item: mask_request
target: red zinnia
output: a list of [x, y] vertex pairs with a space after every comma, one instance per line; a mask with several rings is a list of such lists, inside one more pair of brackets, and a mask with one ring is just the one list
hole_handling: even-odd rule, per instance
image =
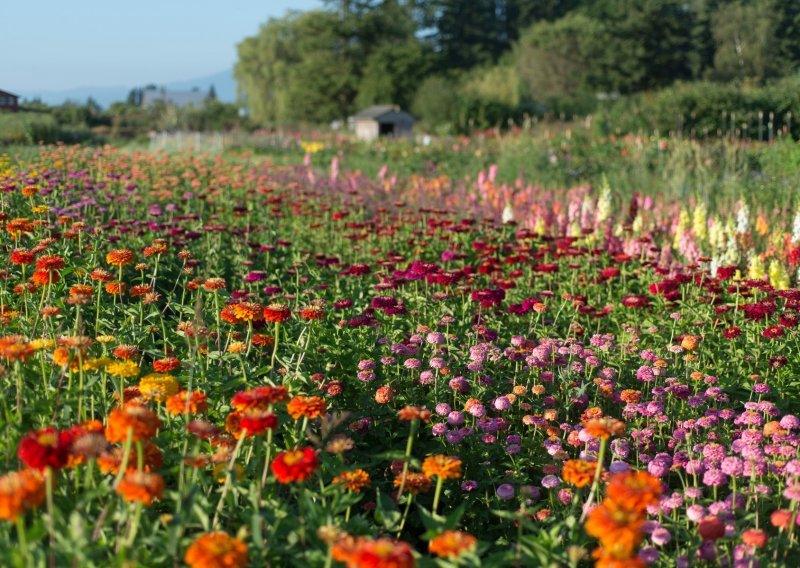
[[242, 415], [239, 421], [239, 426], [241, 430], [247, 430], [247, 437], [259, 435], [266, 430], [274, 430], [277, 426], [277, 419], [275, 415], [269, 412], [263, 411], [255, 411]]
[[719, 517], [713, 516], [708, 516], [701, 520], [698, 526], [698, 532], [704, 541], [714, 541], [721, 538], [725, 535], [725, 526], [723, 521]]
[[304, 481], [313, 475], [319, 463], [316, 451], [310, 447], [297, 450], [282, 452], [276, 456], [270, 467], [272, 472], [279, 483], [286, 484], [298, 481]]
[[640, 308], [647, 307], [651, 302], [650, 298], [641, 295], [629, 294], [622, 298], [621, 302], [624, 306], [632, 308]]
[[741, 329], [736, 326], [724, 329], [722, 333], [723, 337], [729, 340], [735, 339], [741, 335]]
[[74, 436], [68, 431], [60, 431], [53, 427], [48, 427], [28, 433], [20, 442], [18, 453], [19, 459], [29, 467], [38, 470], [43, 470], [48, 467], [59, 469], [66, 465], [69, 457], [69, 452]]
[[778, 325], [770, 325], [762, 331], [762, 336], [769, 339], [776, 339], [782, 337], [785, 333], [784, 328]]
[[291, 310], [286, 304], [274, 303], [264, 307], [264, 318], [267, 322], [278, 323], [282, 323], [288, 321], [291, 316]]
[[10, 258], [10, 262], [14, 264], [21, 265], [26, 265], [34, 263], [34, 255], [32, 252], [22, 249], [17, 249], [11, 252]]

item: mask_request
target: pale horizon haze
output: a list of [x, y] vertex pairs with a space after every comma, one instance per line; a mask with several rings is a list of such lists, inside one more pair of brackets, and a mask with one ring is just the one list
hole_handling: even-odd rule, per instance
[[10, 1], [3, 4], [0, 31], [0, 88], [19, 94], [36, 91], [54, 91], [88, 87], [132, 86], [188, 80], [231, 69], [236, 61], [236, 43], [253, 34], [271, 17], [282, 17], [290, 10], [304, 10], [322, 7], [320, 0], [234, 0], [229, 3], [206, 0], [140, 0], [136, 2], [114, 2], [95, 0], [79, 0], [75, 2], [41, 0], [37, 2]]

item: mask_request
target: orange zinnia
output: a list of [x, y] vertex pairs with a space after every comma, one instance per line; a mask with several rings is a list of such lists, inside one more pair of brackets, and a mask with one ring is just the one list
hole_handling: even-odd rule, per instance
[[17, 361], [25, 361], [35, 353], [35, 349], [27, 340], [24, 336], [18, 335], [7, 335], [0, 338], [0, 358], [4, 359], [10, 362]]
[[166, 403], [166, 409], [170, 414], [177, 415], [186, 414], [188, 415], [202, 413], [206, 411], [208, 406], [206, 396], [204, 393], [197, 391], [181, 391], [167, 398]]
[[145, 441], [153, 437], [161, 426], [161, 422], [156, 413], [138, 404], [129, 404], [124, 407], [115, 409], [110, 412], [105, 432], [106, 438], [110, 443], [124, 443], [127, 439], [129, 431], [131, 431], [133, 441]]
[[343, 486], [347, 489], [356, 493], [360, 493], [362, 489], [370, 486], [371, 481], [368, 473], [364, 470], [359, 468], [354, 470], [344, 472], [334, 478], [332, 482]]
[[27, 510], [40, 506], [45, 501], [45, 486], [44, 477], [37, 471], [27, 469], [22, 471], [10, 472], [0, 476], [0, 520], [14, 521]]
[[163, 498], [164, 482], [160, 474], [141, 471], [132, 471], [127, 473], [118, 486], [116, 492], [129, 502], [139, 502], [145, 505], [150, 505], [154, 500]]
[[272, 323], [282, 323], [288, 321], [291, 317], [291, 310], [287, 305], [279, 303], [274, 303], [267, 306], [263, 309], [263, 316], [266, 321]]
[[643, 539], [642, 527], [644, 522], [644, 516], [639, 512], [624, 508], [607, 497], [601, 504], [590, 512], [585, 524], [585, 529], [588, 534], [598, 539], [605, 552], [616, 559], [632, 557], [636, 549]]
[[461, 531], [446, 530], [441, 534], [433, 538], [429, 543], [429, 551], [436, 556], [443, 558], [456, 558], [467, 552], [474, 551], [477, 545], [477, 539], [468, 533]]
[[355, 539], [351, 537], [344, 537], [334, 544], [332, 551], [334, 560], [344, 563], [349, 568], [375, 568], [380, 567], [403, 568], [413, 568], [415, 564], [412, 548], [407, 543], [387, 538], [381, 538], [373, 540], [362, 537]]
[[426, 493], [431, 489], [432, 483], [429, 477], [421, 473], [411, 472], [407, 472], [405, 476], [405, 484], [403, 484], [403, 473], [398, 474], [394, 480], [394, 486], [398, 488], [404, 485], [404, 490], [414, 495], [421, 493]]
[[662, 492], [661, 482], [655, 477], [644, 471], [627, 471], [614, 474], [609, 481], [606, 488], [606, 496], [628, 510], [644, 512], [647, 506], [657, 504]]
[[188, 548], [185, 554], [184, 561], [192, 568], [237, 568], [248, 564], [248, 547], [241, 539], [231, 537], [224, 532], [219, 531], [204, 534], [198, 537]]
[[578, 488], [582, 488], [593, 481], [598, 462], [581, 460], [567, 460], [564, 464], [562, 470], [562, 477], [565, 482]]
[[231, 398], [231, 406], [235, 409], [241, 411], [246, 411], [256, 409], [267, 409], [274, 404], [285, 401], [288, 397], [288, 392], [286, 388], [282, 386], [276, 387], [265, 385], [266, 386], [257, 387], [238, 392]]
[[441, 454], [426, 457], [422, 465], [422, 470], [425, 475], [429, 477], [436, 476], [444, 480], [449, 479], [457, 479], [461, 477], [462, 473], [461, 469], [462, 463], [458, 458]]
[[[97, 458], [97, 463], [100, 471], [106, 474], [117, 475], [122, 464], [123, 458], [123, 448], [119, 447], [115, 447], [111, 450], [103, 453]], [[155, 444], [147, 443], [143, 449], [143, 467], [144, 471], [152, 471], [161, 468], [163, 464], [163, 453]], [[126, 472], [134, 471], [138, 469], [138, 452], [136, 448], [131, 448], [128, 457]]]
[[132, 264], [135, 260], [135, 254], [131, 251], [127, 249], [116, 249], [108, 253], [106, 257], [106, 261], [109, 265], [120, 267]]
[[623, 558], [617, 558], [611, 555], [602, 548], [598, 548], [592, 553], [595, 560], [595, 568], [645, 568], [646, 564], [644, 560], [637, 555], [637, 556]]
[[323, 415], [326, 411], [326, 401], [320, 397], [314, 396], [309, 397], [301, 396], [296, 396], [287, 404], [287, 410], [291, 417], [296, 420], [302, 417], [313, 419]]
[[608, 439], [612, 436], [619, 436], [625, 432], [625, 423], [614, 418], [608, 417], [600, 417], [602, 418], [591, 419], [585, 422], [584, 427], [587, 434], [592, 437], [598, 439]]

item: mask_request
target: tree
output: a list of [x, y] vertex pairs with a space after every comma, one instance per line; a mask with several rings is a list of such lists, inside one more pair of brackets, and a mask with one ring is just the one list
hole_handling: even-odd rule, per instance
[[523, 34], [515, 49], [515, 59], [523, 96], [528, 100], [554, 103], [556, 98], [574, 99], [590, 95], [598, 89], [605, 88], [608, 77], [595, 56], [611, 40], [608, 30], [599, 21], [578, 13], [574, 13], [554, 22], [544, 22], [534, 25]]
[[714, 78], [725, 81], [751, 79], [759, 82], [778, 73], [781, 67], [778, 57], [779, 45], [776, 39], [776, 20], [773, 16], [773, 5], [771, 1], [747, 3], [740, 0], [719, 7], [712, 16], [712, 31], [715, 45], [714, 66]]

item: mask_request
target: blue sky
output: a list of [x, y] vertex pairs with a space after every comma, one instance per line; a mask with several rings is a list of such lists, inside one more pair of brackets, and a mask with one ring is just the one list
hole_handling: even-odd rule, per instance
[[254, 34], [269, 17], [283, 16], [288, 9], [303, 10], [322, 6], [319, 0], [170, 0], [8, 0], [3, 2], [0, 32], [0, 87], [13, 92], [39, 89], [54, 90], [88, 86], [135, 85], [149, 83], [162, 83], [209, 75], [232, 67], [236, 59], [236, 44], [245, 37]]

